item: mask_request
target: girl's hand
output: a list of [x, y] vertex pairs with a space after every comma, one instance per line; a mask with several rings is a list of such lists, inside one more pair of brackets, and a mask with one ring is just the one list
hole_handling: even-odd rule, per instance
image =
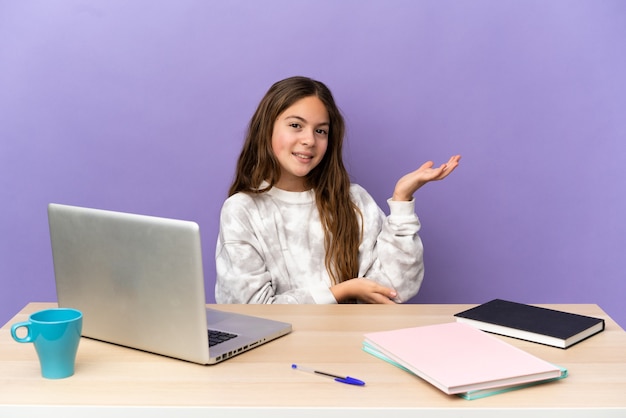
[[381, 285], [367, 278], [353, 278], [353, 279], [345, 281], [337, 285], [332, 286], [330, 289], [338, 303], [340, 303], [352, 300], [357, 300], [364, 303], [379, 304], [396, 304], [392, 299], [397, 296], [396, 291], [390, 288]]
[[396, 185], [392, 198], [395, 201], [408, 201], [412, 199], [414, 193], [422, 186], [431, 181], [441, 180], [448, 176], [458, 165], [461, 158], [460, 154], [451, 157], [449, 161], [436, 168], [433, 168], [434, 164], [432, 161], [428, 161], [416, 170], [400, 178]]

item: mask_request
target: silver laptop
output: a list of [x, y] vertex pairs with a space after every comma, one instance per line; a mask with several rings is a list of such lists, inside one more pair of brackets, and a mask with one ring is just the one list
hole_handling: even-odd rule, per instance
[[83, 336], [192, 362], [202, 364], [212, 364], [222, 361], [289, 333], [292, 329], [291, 324], [252, 316], [224, 312], [206, 307], [199, 225], [193, 222], [56, 204], [49, 204], [48, 212], [57, 294], [59, 306], [76, 308], [83, 312]]

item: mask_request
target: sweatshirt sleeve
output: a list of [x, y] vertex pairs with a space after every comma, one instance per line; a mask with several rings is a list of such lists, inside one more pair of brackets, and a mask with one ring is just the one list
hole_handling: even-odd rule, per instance
[[407, 202], [388, 200], [390, 213], [387, 217], [373, 199], [365, 190], [357, 186], [354, 190], [355, 199], [363, 214], [363, 238], [360, 248], [360, 277], [365, 277], [396, 290], [397, 294], [396, 302], [400, 303], [405, 302], [417, 294], [422, 283], [424, 271], [423, 260], [423, 245], [418, 233], [421, 225], [415, 211], [415, 199]]

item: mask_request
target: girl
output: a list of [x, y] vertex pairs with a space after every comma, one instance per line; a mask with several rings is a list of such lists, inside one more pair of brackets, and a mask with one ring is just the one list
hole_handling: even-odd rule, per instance
[[418, 292], [423, 276], [423, 247], [418, 234], [420, 223], [414, 211], [413, 193], [429, 181], [440, 180], [449, 175], [459, 163], [460, 156], [454, 156], [446, 163], [437, 168], [429, 161], [399, 180], [389, 201], [390, 214], [387, 218], [370, 195], [362, 187], [351, 183], [342, 160], [344, 121], [329, 89], [321, 82], [304, 77], [293, 77], [275, 83], [265, 95], [252, 118], [237, 166], [235, 178], [221, 212], [220, 229], [216, 251], [217, 276], [215, 292], [216, 303], [397, 303], [406, 301]]

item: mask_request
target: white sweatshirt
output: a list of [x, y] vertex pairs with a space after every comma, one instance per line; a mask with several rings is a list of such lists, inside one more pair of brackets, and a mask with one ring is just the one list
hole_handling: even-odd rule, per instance
[[[324, 263], [325, 257], [324, 236], [313, 192], [288, 192], [274, 187], [267, 192], [256, 195], [237, 193], [226, 200], [221, 210], [220, 229], [216, 250], [216, 277], [215, 297], [217, 303], [313, 303], [322, 304], [337, 303], [330, 290], [331, 282]], [[364, 223], [362, 242], [359, 247], [359, 277], [365, 277], [397, 291], [396, 302], [403, 302], [418, 293], [423, 277], [423, 246], [419, 236], [420, 222], [414, 211], [414, 201], [404, 202], [388, 200], [390, 214], [387, 218], [374, 200], [360, 185], [352, 184], [350, 190], [352, 199], [362, 212]]]

